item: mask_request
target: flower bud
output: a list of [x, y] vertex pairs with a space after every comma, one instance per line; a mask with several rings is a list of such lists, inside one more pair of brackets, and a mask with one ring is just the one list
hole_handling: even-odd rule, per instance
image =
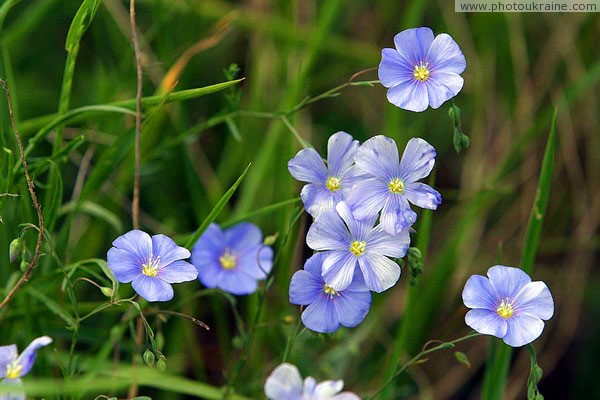
[[110, 298], [114, 295], [114, 292], [112, 288], [106, 287], [101, 287], [100, 289], [103, 295]]
[[156, 358], [153, 352], [149, 349], [147, 349], [143, 354], [143, 359], [147, 366], [152, 367], [154, 366], [155, 360]]

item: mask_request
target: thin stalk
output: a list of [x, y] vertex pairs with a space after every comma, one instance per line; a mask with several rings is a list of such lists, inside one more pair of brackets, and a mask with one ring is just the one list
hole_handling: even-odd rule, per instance
[[136, 125], [135, 148], [135, 169], [132, 208], [133, 229], [139, 229], [139, 210], [140, 184], [141, 144], [141, 131], [142, 109], [142, 93], [143, 77], [142, 64], [136, 25], [135, 0], [130, 0], [130, 19], [133, 44], [135, 53], [137, 77], [136, 113]]

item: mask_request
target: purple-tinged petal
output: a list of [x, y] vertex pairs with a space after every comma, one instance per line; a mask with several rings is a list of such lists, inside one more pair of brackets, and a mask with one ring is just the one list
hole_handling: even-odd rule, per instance
[[421, 112], [427, 109], [429, 102], [427, 87], [426, 83], [415, 79], [413, 80], [404, 82], [389, 89], [387, 93], [387, 97], [389, 102], [398, 107], [410, 111], [417, 112]]
[[329, 400], [343, 389], [344, 384], [342, 380], [332, 381], [334, 380], [327, 380], [329, 381], [324, 381], [316, 385], [311, 400]]
[[465, 316], [465, 321], [467, 325], [479, 333], [488, 335], [492, 335], [499, 338], [503, 338], [506, 334], [507, 330], [507, 321], [494, 311], [483, 309], [471, 309]]
[[508, 328], [506, 334], [503, 338], [505, 343], [513, 347], [520, 347], [532, 342], [540, 336], [544, 327], [544, 322], [539, 318], [525, 314], [519, 314], [507, 319]]
[[417, 217], [415, 212], [410, 209], [410, 206], [404, 196], [400, 194], [395, 194], [389, 198], [387, 203], [384, 206], [380, 216], [381, 225], [385, 232], [391, 235], [397, 235], [406, 230], [415, 222]]
[[401, 258], [405, 255], [410, 243], [410, 238], [408, 229], [401, 231], [396, 235], [392, 235], [384, 231], [383, 227], [381, 225], [377, 225], [371, 232], [369, 237], [367, 240], [367, 253], [378, 253], [390, 257]]
[[349, 194], [347, 200], [348, 205], [351, 207], [353, 214], [358, 219], [365, 219], [377, 215], [387, 200], [387, 197], [394, 195], [390, 192], [386, 183], [379, 179], [371, 178], [357, 183]]
[[326, 283], [331, 287], [337, 291], [341, 291], [347, 288], [352, 281], [357, 261], [357, 257], [355, 256], [347, 250], [348, 251], [332, 251], [324, 258], [322, 269], [322, 275]]
[[333, 397], [331, 400], [360, 400], [360, 397], [357, 395], [351, 392], [343, 392]]
[[111, 269], [117, 280], [122, 283], [129, 283], [136, 277], [141, 274], [142, 268], [142, 264], [140, 264], [139, 257], [135, 254], [128, 251], [119, 249], [112, 247], [107, 254], [107, 266]]
[[257, 281], [248, 275], [234, 270], [229, 271], [223, 271], [216, 286], [224, 291], [236, 295], [247, 295], [255, 292], [258, 287]]
[[336, 210], [321, 212], [309, 229], [306, 239], [308, 246], [315, 250], [348, 250], [351, 238], [348, 229], [339, 215]]
[[272, 269], [273, 263], [273, 250], [270, 246], [261, 245], [255, 249], [247, 251], [239, 260], [239, 270], [247, 274], [257, 280], [265, 279]]
[[[338, 296], [332, 299], [338, 319], [343, 326], [348, 327], [354, 327], [360, 324], [365, 318], [369, 311], [371, 303], [371, 295], [370, 291], [364, 291], [358, 292], [350, 291], [350, 285], [346, 290], [338, 292]], [[361, 275], [361, 272], [354, 274], [357, 275]]]
[[317, 384], [316, 380], [312, 377], [309, 376], [304, 379], [304, 386], [303, 384], [304, 392], [304, 397], [307, 397], [308, 395], [312, 396], [316, 388]]
[[289, 289], [289, 297], [290, 303], [298, 305], [306, 305], [310, 304], [320, 296], [324, 289], [324, 283], [321, 277], [319, 276], [304, 270], [298, 270], [292, 277]]
[[181, 260], [190, 258], [191, 254], [186, 248], [177, 245], [172, 239], [165, 235], [160, 234], [152, 236], [152, 247], [154, 258], [160, 257], [159, 267], [166, 266], [177, 260]]
[[415, 182], [428, 176], [432, 170], [435, 164], [436, 151], [428, 142], [420, 138], [413, 138], [408, 141], [400, 162], [400, 168], [401, 174], [400, 178], [404, 181], [405, 185], [409, 183]]
[[460, 74], [466, 69], [466, 60], [460, 48], [450, 35], [443, 33], [438, 35], [437, 35], [431, 44], [426, 58], [429, 63], [429, 66], [432, 73], [437, 72], [444, 72]]
[[21, 367], [19, 377], [23, 377], [29, 373], [34, 363], [36, 356], [36, 352], [39, 348], [44, 347], [52, 343], [52, 339], [47, 336], [43, 336], [35, 339], [27, 346], [19, 356], [15, 362]]
[[356, 294], [365, 293], [365, 292], [370, 294], [370, 290], [366, 286], [363, 275], [358, 265], [356, 265], [355, 270], [351, 284], [341, 293], [345, 293], [353, 295]]
[[360, 235], [359, 231], [361, 231], [361, 226], [360, 225], [354, 216], [350, 208], [347, 203], [342, 201], [342, 202], [338, 203], [335, 208], [337, 212], [347, 226], [351, 236], [356, 239]]
[[497, 301], [498, 300], [495, 292], [488, 278], [480, 275], [472, 275], [467, 281], [463, 290], [462, 295], [464, 305], [469, 308], [484, 309], [495, 312], [498, 306]]
[[446, 101], [457, 95], [463, 87], [464, 79], [459, 75], [451, 73], [435, 73], [426, 81], [429, 101], [429, 105], [434, 109], [438, 108]]
[[333, 303], [333, 300], [326, 296], [320, 296], [311, 303], [311, 304], [307, 306], [301, 316], [302, 321], [305, 326], [310, 329], [317, 332], [326, 333], [333, 332], [340, 328], [340, 323], [337, 317]]
[[490, 268], [487, 272], [491, 285], [500, 299], [508, 298], [513, 299], [516, 294], [527, 284], [531, 282], [531, 278], [522, 270], [518, 268], [497, 265]]
[[304, 270], [316, 275], [321, 276], [322, 270], [322, 265], [324, 260], [328, 253], [329, 252], [320, 252], [313, 255], [305, 262], [304, 266]]
[[400, 267], [393, 261], [380, 254], [372, 253], [367, 253], [358, 258], [359, 265], [364, 277], [366, 285], [370, 290], [380, 293], [395, 285], [399, 278], [401, 273]]
[[397, 177], [399, 162], [398, 148], [394, 140], [383, 135], [379, 135], [369, 139], [363, 143], [357, 151], [355, 157], [356, 164], [360, 169], [373, 176], [388, 182]]
[[301, 191], [301, 198], [307, 212], [314, 218], [315, 218], [323, 212], [334, 209], [335, 203], [335, 199], [334, 192], [330, 191], [327, 187], [319, 183], [320, 184], [308, 184], [303, 187]]
[[235, 250], [238, 253], [242, 253], [250, 249], [254, 249], [257, 245], [261, 245], [263, 241], [263, 234], [259, 227], [251, 223], [243, 222], [226, 229], [224, 232], [225, 239], [228, 247]]
[[4, 378], [6, 375], [6, 367], [11, 363], [17, 359], [18, 354], [16, 345], [12, 344], [13, 345], [0, 346], [0, 378]]
[[270, 374], [265, 383], [264, 389], [266, 397], [272, 400], [289, 399], [301, 399], [303, 394], [303, 385], [301, 375], [296, 367], [288, 363], [284, 363], [280, 365]]
[[177, 260], [164, 267], [159, 268], [159, 271], [157, 277], [169, 283], [178, 283], [190, 281], [195, 280], [198, 276], [198, 272], [197, 268], [193, 265], [187, 262], [182, 260]]
[[132, 281], [132, 286], [137, 293], [146, 300], [150, 302], [156, 302], [158, 301], [163, 302], [171, 300], [173, 298], [174, 294], [172, 286], [167, 282], [157, 277], [152, 277], [147, 275], [141, 274]]
[[517, 314], [525, 314], [547, 320], [553, 316], [554, 312], [554, 302], [551, 294], [546, 284], [540, 281], [527, 283], [515, 296], [514, 303]]
[[152, 254], [152, 238], [146, 233], [139, 230], [132, 230], [114, 240], [112, 244], [117, 248], [134, 254], [138, 265], [141, 265], [147, 262]]
[[344, 171], [351, 167], [354, 162], [354, 155], [359, 146], [359, 141], [353, 139], [353, 137], [346, 132], [340, 131], [329, 137], [328, 144], [328, 163], [329, 173], [334, 176], [339, 177], [343, 174]]
[[405, 30], [395, 35], [394, 40], [395, 46], [401, 58], [414, 67], [420, 63], [425, 61], [428, 52], [434, 40], [434, 35], [431, 29], [426, 27], [418, 27]]
[[203, 285], [208, 288], [214, 288], [218, 287], [220, 281], [222, 276], [225, 272], [218, 263], [218, 259], [215, 263], [209, 260], [201, 262], [194, 262], [194, 266], [198, 269], [198, 278]]
[[441, 204], [442, 200], [440, 193], [428, 185], [420, 182], [415, 182], [413, 183], [409, 183], [405, 185], [404, 193], [407, 199], [413, 204], [419, 207], [432, 210], [436, 210], [439, 205]]
[[395, 49], [385, 48], [382, 51], [382, 59], [378, 68], [378, 76], [383, 86], [389, 88], [414, 79], [414, 65], [407, 63], [399, 54]]
[[[203, 256], [205, 257], [209, 254], [218, 254], [220, 255], [227, 245], [226, 242], [225, 237], [220, 227], [215, 223], [211, 223], [204, 233], [203, 233], [194, 246], [192, 250], [192, 259], [201, 257], [198, 256]], [[194, 260], [193, 264], [197, 264]]]
[[324, 183], [327, 178], [327, 169], [324, 162], [318, 152], [311, 148], [305, 148], [297, 153], [297, 155], [288, 162], [288, 169], [291, 175], [297, 180], [310, 183]]

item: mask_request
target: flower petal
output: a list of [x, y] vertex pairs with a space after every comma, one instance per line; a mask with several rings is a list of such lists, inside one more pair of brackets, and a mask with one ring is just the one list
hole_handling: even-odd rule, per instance
[[216, 286], [224, 291], [236, 295], [247, 295], [255, 292], [258, 287], [257, 281], [248, 275], [241, 271], [233, 270], [225, 271], [220, 275]]
[[336, 210], [321, 212], [309, 229], [306, 239], [308, 246], [315, 250], [348, 250], [351, 238], [348, 229], [339, 215]]
[[165, 235], [160, 234], [152, 236], [152, 249], [154, 257], [160, 257], [160, 261], [159, 266], [161, 267], [166, 266], [177, 260], [181, 260], [190, 258], [191, 254], [186, 248], [177, 245], [172, 239]]
[[273, 248], [261, 244], [253, 249], [248, 249], [244, 254], [239, 256], [237, 269], [243, 272], [256, 280], [261, 280], [266, 278], [267, 274], [271, 271], [273, 264]]
[[6, 367], [12, 362], [17, 359], [18, 354], [16, 345], [12, 344], [13, 345], [0, 346], [0, 378], [4, 378], [6, 375]]
[[546, 284], [540, 281], [527, 283], [516, 295], [514, 301], [517, 313], [521, 314], [525, 314], [547, 320], [553, 316], [554, 312], [554, 302], [551, 294]]
[[371, 178], [357, 183], [349, 194], [347, 200], [348, 204], [352, 210], [353, 215], [358, 219], [365, 219], [376, 215], [381, 209], [386, 202], [388, 197], [393, 194], [390, 192], [386, 183], [379, 179]]
[[265, 383], [264, 389], [266, 397], [272, 400], [289, 399], [301, 399], [303, 392], [303, 385], [301, 375], [296, 367], [288, 363], [284, 363], [280, 365], [270, 374]]
[[152, 253], [152, 239], [148, 234], [140, 230], [132, 230], [114, 240], [112, 244], [117, 248], [132, 253], [136, 258], [137, 264], [140, 266], [148, 261]]
[[216, 262], [211, 260], [204, 259], [201, 261], [197, 261], [193, 258], [194, 265], [198, 271], [198, 279], [205, 287], [210, 288], [216, 288], [221, 280], [221, 275], [225, 272], [220, 266], [216, 260]]
[[362, 170], [374, 177], [377, 177], [387, 182], [397, 177], [399, 165], [399, 158], [398, 149], [395, 141], [388, 137], [381, 135], [377, 135], [364, 142], [356, 152], [355, 159], [356, 165]]
[[487, 272], [491, 285], [494, 289], [498, 297], [502, 299], [506, 298], [513, 299], [516, 294], [528, 283], [531, 282], [531, 278], [522, 270], [518, 268], [497, 265], [490, 268]]
[[335, 205], [335, 200], [334, 193], [330, 191], [327, 187], [320, 183], [318, 184], [308, 184], [303, 187], [301, 191], [301, 198], [307, 212], [314, 218], [315, 218], [323, 212], [329, 210], [333, 210]]
[[303, 182], [316, 183], [324, 183], [327, 178], [327, 169], [324, 162], [319, 154], [315, 149], [309, 148], [305, 148], [297, 153], [295, 157], [288, 162], [288, 169], [290, 173], [295, 179]]
[[427, 81], [427, 88], [429, 101], [429, 105], [434, 109], [438, 108], [446, 101], [457, 95], [461, 90], [465, 80], [459, 75], [452, 73], [443, 73], [439, 72], [437, 73], [433, 73]]
[[401, 57], [397, 50], [389, 48], [384, 48], [382, 51], [382, 59], [378, 68], [378, 76], [383, 86], [389, 88], [414, 79], [414, 69], [415, 65], [407, 62], [404, 58]]
[[353, 137], [346, 132], [340, 131], [329, 137], [328, 144], [328, 166], [330, 175], [340, 177], [347, 169], [351, 167], [354, 162], [354, 156], [356, 151], [359, 147], [359, 141], [353, 139]]
[[301, 316], [303, 324], [308, 328], [316, 332], [327, 333], [333, 332], [340, 328], [340, 324], [333, 303], [327, 296], [320, 296], [311, 303], [311, 304], [307, 306]]
[[395, 46], [399, 54], [405, 61], [413, 66], [413, 68], [421, 62], [425, 60], [431, 45], [434, 40], [434, 36], [432, 30], [426, 27], [415, 28], [407, 29], [395, 35], [394, 40]]
[[519, 314], [507, 319], [508, 327], [507, 332], [503, 339], [505, 343], [513, 347], [520, 347], [532, 342], [540, 336], [544, 327], [544, 322], [539, 318], [525, 314]]
[[290, 303], [298, 305], [307, 305], [316, 300], [323, 291], [324, 286], [324, 282], [321, 276], [304, 270], [298, 270], [292, 277], [289, 289], [289, 297]]
[[16, 361], [17, 364], [21, 366], [19, 377], [27, 375], [30, 371], [34, 363], [36, 356], [36, 352], [39, 348], [44, 347], [48, 345], [53, 341], [50, 337], [46, 336], [42, 336], [35, 339], [29, 344], [19, 356]]
[[172, 286], [167, 282], [157, 277], [153, 277], [141, 274], [132, 281], [132, 286], [137, 293], [146, 300], [150, 302], [155, 302], [160, 301], [162, 302], [171, 300], [173, 298], [174, 294]]
[[472, 275], [467, 281], [463, 290], [462, 295], [464, 305], [469, 308], [482, 309], [486, 309], [495, 312], [497, 307], [497, 299], [496, 294], [488, 278], [480, 275]]
[[465, 321], [467, 325], [479, 333], [488, 335], [492, 335], [499, 338], [503, 338], [506, 334], [507, 330], [507, 324], [506, 320], [493, 311], [485, 309], [472, 309], [465, 316]]
[[417, 218], [416, 212], [412, 211], [408, 202], [404, 196], [400, 194], [395, 194], [389, 198], [388, 201], [383, 208], [380, 219], [382, 228], [390, 235], [396, 235], [412, 226]]
[[[338, 319], [342, 325], [348, 327], [354, 327], [361, 323], [369, 312], [371, 301], [371, 295], [370, 291], [366, 291], [356, 292], [349, 290], [350, 286], [345, 290], [338, 292], [339, 296], [332, 298]], [[355, 275], [363, 275], [360, 273], [355, 273]]]
[[402, 156], [400, 163], [401, 179], [407, 184], [415, 182], [428, 176], [431, 172], [435, 164], [436, 151], [428, 142], [420, 138], [411, 138], [408, 142]]
[[328, 253], [326, 252], [320, 252], [313, 255], [305, 262], [304, 266], [304, 270], [316, 275], [321, 276], [322, 270], [322, 265], [325, 258]]
[[386, 232], [381, 225], [377, 225], [371, 232], [367, 241], [367, 253], [376, 253], [386, 255], [384, 256], [399, 258], [404, 257], [410, 243], [410, 238], [408, 229], [402, 230], [397, 235], [392, 235]]
[[322, 275], [325, 282], [331, 287], [337, 291], [340, 291], [346, 289], [352, 281], [357, 261], [357, 257], [355, 256], [347, 250], [345, 251], [332, 251], [327, 254], [323, 262], [322, 271]]
[[329, 381], [324, 381], [316, 385], [313, 396], [313, 400], [329, 400], [343, 389], [344, 384], [342, 380], [332, 381], [334, 380], [327, 380]]
[[182, 260], [178, 260], [173, 262], [166, 266], [160, 268], [157, 277], [169, 283], [178, 283], [190, 281], [195, 280], [198, 276], [198, 272], [197, 268], [193, 265], [187, 262]]
[[117, 280], [122, 283], [129, 283], [136, 277], [141, 274], [142, 266], [140, 263], [139, 257], [135, 254], [126, 250], [119, 249], [113, 246], [107, 253], [107, 266], [111, 269]]
[[379, 293], [384, 291], [395, 285], [399, 278], [401, 273], [400, 267], [393, 261], [380, 254], [372, 253], [367, 253], [358, 258], [359, 265], [364, 277], [366, 286], [371, 290]]
[[357, 395], [351, 392], [343, 392], [333, 397], [331, 400], [360, 400], [360, 397]]
[[460, 48], [451, 36], [445, 33], [443, 33], [436, 36], [428, 50], [427, 60], [430, 64], [430, 67], [432, 74], [436, 72], [444, 72], [460, 74], [466, 69], [466, 60]]
[[398, 107], [410, 111], [417, 112], [421, 112], [427, 109], [429, 102], [427, 87], [427, 83], [414, 79], [413, 80], [404, 82], [389, 89], [387, 93], [387, 97], [389, 102]]
[[263, 235], [261, 229], [257, 226], [251, 223], [243, 222], [229, 228], [224, 231], [225, 240], [229, 248], [234, 249], [238, 253], [242, 253], [249, 249], [254, 249], [257, 245], [261, 245], [263, 241]]
[[[194, 246], [192, 250], [192, 260], [201, 258], [202, 257], [206, 257], [210, 254], [220, 255], [226, 247], [226, 242], [225, 237], [220, 227], [215, 223], [211, 223], [204, 233], [203, 233]], [[195, 261], [193, 261], [194, 265]]]
[[441, 194], [428, 185], [420, 182], [415, 182], [406, 184], [404, 192], [407, 199], [413, 204], [419, 207], [432, 210], [436, 210], [439, 205], [441, 204], [442, 200]]

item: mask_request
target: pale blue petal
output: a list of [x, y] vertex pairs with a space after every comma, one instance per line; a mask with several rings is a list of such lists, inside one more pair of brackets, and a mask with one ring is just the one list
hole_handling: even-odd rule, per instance
[[483, 309], [475, 309], [468, 311], [465, 317], [465, 321], [467, 325], [479, 333], [488, 335], [492, 335], [499, 338], [503, 338], [506, 334], [507, 330], [507, 321], [494, 311]]
[[366, 286], [363, 275], [357, 263], [351, 284], [343, 291], [340, 293], [346, 293], [352, 295], [356, 294], [365, 293], [365, 292], [370, 294], [370, 290]]
[[53, 341], [50, 337], [46, 336], [42, 336], [35, 339], [27, 346], [19, 356], [16, 361], [17, 364], [21, 366], [21, 369], [19, 377], [23, 377], [29, 373], [34, 363], [36, 356], [36, 352], [39, 348], [44, 347], [48, 345]]
[[414, 79], [414, 67], [416, 66], [405, 61], [395, 49], [385, 48], [382, 51], [382, 59], [378, 68], [378, 76], [383, 86], [389, 88]]
[[152, 249], [154, 258], [160, 257], [160, 261], [159, 266], [162, 267], [166, 266], [177, 260], [188, 259], [191, 255], [189, 251], [185, 248], [177, 245], [172, 239], [167, 236], [160, 234], [152, 236]]
[[136, 277], [141, 274], [142, 266], [137, 255], [126, 250], [123, 250], [112, 247], [107, 254], [107, 266], [111, 269], [117, 280], [122, 283], [129, 283]]
[[197, 261], [192, 257], [193, 262], [198, 271], [198, 278], [203, 285], [208, 288], [216, 288], [221, 280], [221, 276], [224, 272], [219, 263], [218, 260], [214, 261], [206, 259], [204, 259], [201, 261]]
[[395, 285], [399, 278], [401, 273], [400, 267], [393, 261], [382, 255], [374, 253], [366, 253], [358, 258], [359, 265], [365, 280], [366, 286], [371, 290], [379, 293], [384, 291]]
[[[338, 292], [339, 296], [335, 296], [332, 300], [334, 304], [338, 319], [343, 326], [348, 327], [354, 327], [360, 324], [365, 318], [369, 311], [371, 303], [371, 295], [370, 291], [361, 291], [359, 292], [351, 291], [351, 285], [345, 290]], [[359, 271], [356, 275], [362, 275]]]
[[373, 178], [358, 182], [348, 196], [347, 202], [357, 219], [365, 219], [376, 215], [381, 209], [386, 202], [388, 197], [392, 195], [386, 183], [379, 179]]
[[446, 101], [457, 95], [463, 87], [464, 79], [459, 75], [451, 73], [437, 73], [432, 75], [426, 80], [429, 101], [429, 105], [434, 109], [438, 108]]
[[467, 281], [462, 293], [463, 302], [467, 308], [473, 308], [485, 309], [496, 312], [498, 304], [498, 299], [494, 290], [490, 283], [489, 279], [480, 275], [472, 275]]
[[234, 250], [238, 253], [242, 253], [250, 249], [254, 249], [263, 242], [263, 234], [259, 227], [251, 223], [243, 222], [229, 228], [224, 231], [225, 240], [229, 248]]
[[236, 295], [247, 295], [255, 292], [258, 287], [257, 281], [245, 273], [235, 270], [228, 271], [224, 271], [220, 274], [217, 286], [224, 291]]
[[491, 285], [500, 299], [508, 298], [512, 300], [517, 293], [527, 284], [531, 282], [531, 278], [522, 270], [517, 268], [498, 265], [490, 268], [487, 272]]
[[348, 250], [351, 239], [348, 229], [339, 215], [336, 210], [321, 212], [309, 229], [306, 239], [308, 246], [315, 250]]
[[[204, 233], [203, 233], [194, 246], [192, 250], [192, 259], [198, 260], [202, 257], [208, 256], [209, 254], [220, 255], [226, 247], [226, 242], [225, 237], [220, 227], [215, 223], [211, 223]], [[196, 261], [192, 262], [196, 265]]]
[[347, 248], [345, 251], [332, 251], [324, 258], [322, 269], [322, 275], [326, 283], [331, 287], [337, 291], [340, 291], [346, 289], [352, 281], [357, 261], [357, 257], [352, 254]]
[[326, 333], [334, 332], [341, 326], [336, 314], [332, 299], [327, 296], [320, 296], [305, 308], [301, 316], [302, 321], [305, 326], [310, 329], [317, 332]]
[[398, 107], [410, 111], [417, 112], [421, 112], [427, 109], [429, 102], [427, 86], [426, 82], [424, 82], [414, 79], [411, 81], [407, 81], [400, 84], [389, 89], [387, 93], [388, 101]]
[[359, 140], [354, 140], [352, 136], [345, 132], [340, 131], [329, 137], [328, 144], [328, 164], [329, 174], [336, 177], [340, 177], [347, 169], [351, 167], [354, 162], [354, 155], [359, 146]]
[[360, 227], [347, 203], [342, 201], [342, 202], [338, 203], [335, 208], [337, 212], [347, 226], [350, 233], [351, 237], [357, 240], [360, 235], [359, 231], [362, 229]]
[[432, 74], [436, 72], [442, 72], [460, 74], [466, 69], [466, 60], [458, 44], [454, 41], [452, 37], [445, 33], [443, 33], [436, 36], [430, 47], [426, 57]]
[[271, 271], [273, 263], [273, 252], [272, 248], [261, 244], [261, 245], [256, 246], [252, 249], [247, 249], [245, 254], [238, 256], [237, 265], [237, 269], [257, 280], [261, 280], [266, 278], [267, 274]]
[[314, 274], [321, 276], [322, 270], [322, 265], [324, 260], [328, 253], [329, 252], [320, 252], [313, 255], [305, 262], [304, 266], [304, 270], [305, 270]]
[[288, 363], [284, 363], [280, 365], [270, 374], [265, 383], [264, 389], [266, 397], [272, 400], [288, 400], [301, 399], [303, 394], [303, 387], [301, 375], [296, 367]]
[[540, 281], [527, 283], [515, 296], [514, 301], [515, 311], [519, 314], [525, 314], [547, 320], [553, 316], [554, 312], [554, 302], [551, 294], [545, 283]]
[[132, 281], [132, 286], [137, 293], [146, 300], [150, 302], [163, 302], [171, 300], [173, 298], [174, 294], [172, 286], [167, 282], [157, 277], [152, 277], [147, 275], [141, 274]]
[[355, 160], [357, 167], [374, 177], [377, 177], [386, 182], [390, 181], [397, 177], [399, 168], [399, 157], [397, 145], [394, 140], [383, 135], [379, 135], [369, 139], [363, 143], [357, 151], [355, 156]]
[[413, 183], [409, 183], [405, 185], [404, 193], [407, 199], [413, 204], [419, 207], [432, 210], [436, 210], [439, 205], [441, 204], [442, 200], [440, 193], [428, 185], [420, 182], [415, 182]]
[[334, 192], [331, 192], [325, 185], [318, 183], [320, 184], [308, 184], [303, 187], [301, 191], [301, 197], [306, 211], [314, 218], [315, 218], [325, 211], [334, 209], [335, 203]]
[[13, 345], [0, 346], [0, 378], [4, 378], [6, 375], [6, 367], [12, 362], [17, 359], [18, 354], [17, 353], [17, 349], [16, 345], [12, 344]]
[[420, 138], [412, 138], [408, 141], [400, 162], [401, 178], [405, 184], [415, 182], [428, 176], [432, 170], [435, 164], [436, 152], [433, 146], [432, 146], [426, 141]]
[[415, 212], [411, 210], [406, 198], [401, 194], [394, 194], [388, 198], [388, 202], [384, 204], [380, 219], [382, 228], [390, 235], [397, 235], [406, 230], [415, 222], [417, 217]]
[[381, 225], [377, 225], [371, 232], [367, 240], [367, 247], [366, 251], [369, 253], [378, 253], [389, 257], [400, 258], [404, 257], [410, 243], [410, 238], [408, 229], [401, 231], [396, 235], [392, 235], [386, 232]]
[[182, 260], [178, 260], [173, 262], [166, 266], [160, 268], [157, 277], [169, 283], [178, 283], [190, 281], [194, 280], [198, 277], [198, 272], [197, 268], [193, 265], [187, 262]]
[[309, 376], [304, 379], [304, 397], [302, 398], [308, 398], [312, 399], [313, 398], [309, 396], [312, 396], [316, 388], [317, 384], [316, 380], [312, 377]]
[[520, 347], [532, 342], [540, 336], [544, 327], [544, 322], [539, 318], [525, 314], [519, 314], [507, 319], [508, 328], [506, 334], [503, 339], [505, 343], [513, 347]]
[[414, 67], [421, 62], [424, 62], [431, 46], [434, 40], [434, 36], [432, 30], [426, 27], [415, 28], [407, 29], [397, 34], [394, 38], [394, 42], [397, 50], [401, 58]]
[[152, 254], [152, 238], [146, 233], [139, 230], [132, 230], [114, 240], [112, 244], [117, 248], [132, 253], [136, 258], [137, 264], [141, 265], [147, 262]]
[[329, 400], [343, 389], [344, 384], [342, 380], [333, 381], [329, 380], [317, 384], [314, 390], [313, 396], [315, 396], [310, 400]]
[[314, 183], [325, 182], [327, 178], [327, 169], [323, 160], [316, 150], [309, 148], [305, 148], [297, 153], [297, 155], [288, 162], [288, 169], [290, 173], [295, 179], [303, 182]]
[[298, 270], [292, 277], [289, 289], [289, 297], [290, 303], [298, 305], [306, 305], [310, 304], [318, 298], [323, 292], [324, 286], [324, 282], [321, 276], [305, 270]]
[[361, 400], [361, 398], [357, 395], [351, 392], [343, 392], [333, 397], [331, 400]]

